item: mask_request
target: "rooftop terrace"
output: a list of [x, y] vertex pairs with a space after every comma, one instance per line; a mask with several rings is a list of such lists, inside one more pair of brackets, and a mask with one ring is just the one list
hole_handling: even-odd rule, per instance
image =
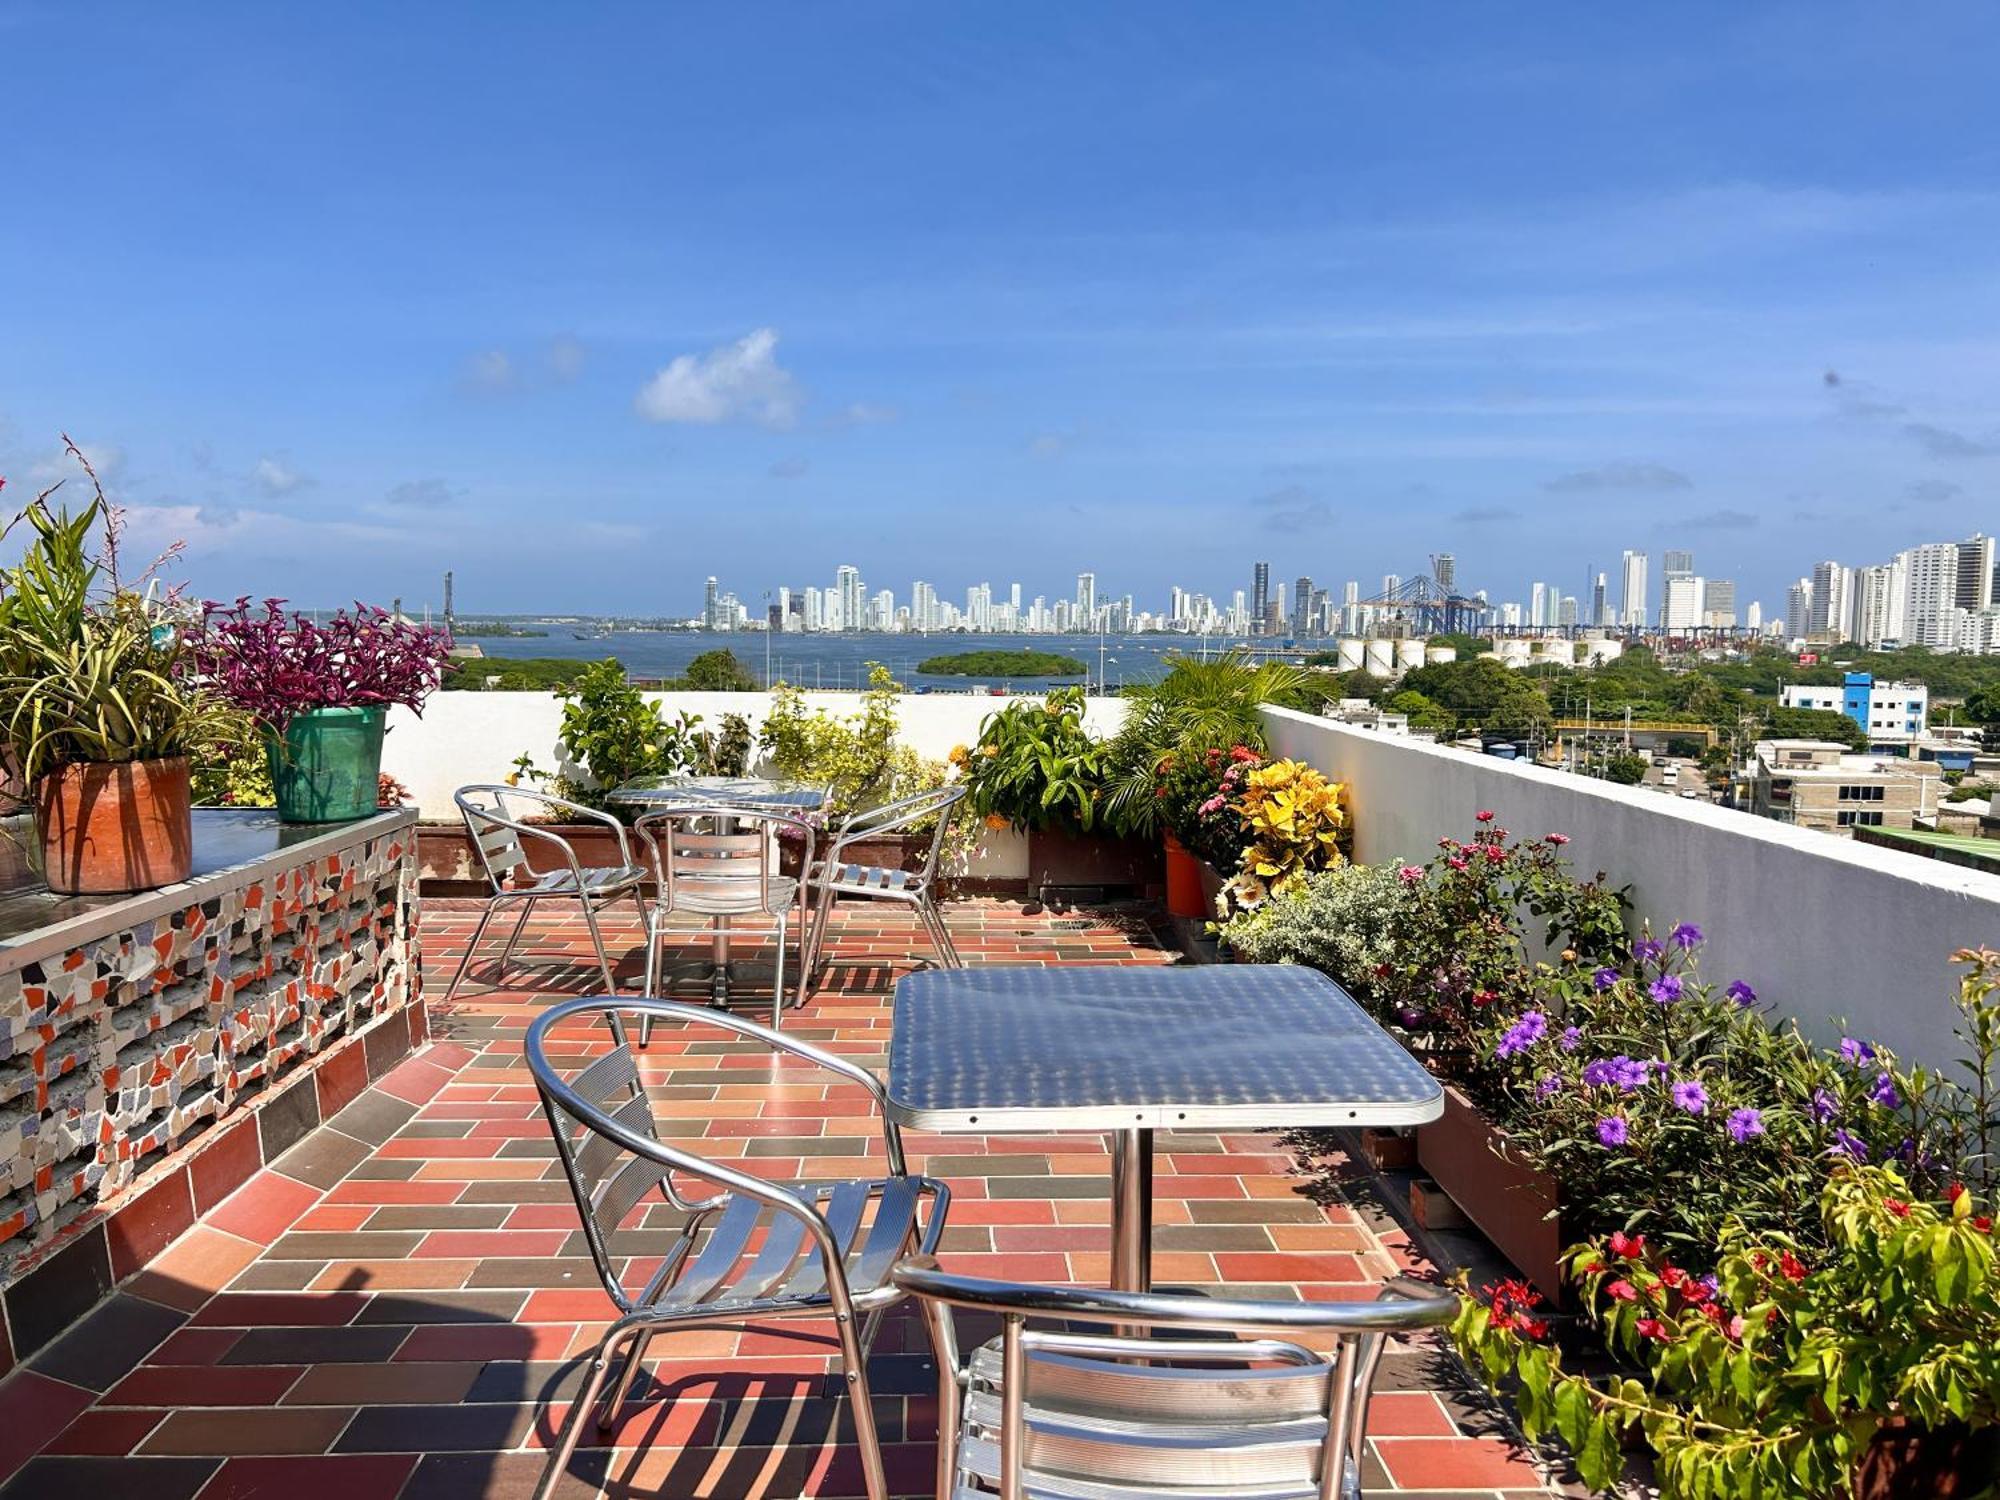
[[[591, 991], [596, 977], [582, 925], [572, 917], [501, 990], [467, 990], [432, 1022], [433, 1040], [249, 1179], [92, 1314], [0, 1387], [0, 1498], [79, 1494], [98, 1486], [143, 1499], [419, 1500], [525, 1494], [590, 1348], [613, 1311], [594, 1277], [520, 1050], [527, 1022], [556, 997]], [[809, 1323], [674, 1333], [658, 1343], [652, 1382], [605, 1445], [581, 1451], [563, 1495], [847, 1496], [861, 1493], [858, 1462], [828, 1381], [833, 1343]], [[1156, 1183], [1155, 1273], [1177, 1286], [1312, 1299], [1370, 1298], [1386, 1279], [1433, 1273], [1358, 1169], [1307, 1172], [1277, 1136], [1165, 1136]], [[1094, 1137], [931, 1137], [909, 1132], [912, 1166], [948, 1180], [956, 1193], [942, 1252], [946, 1268], [1022, 1279], [1104, 1284], [1108, 1271], [1106, 1152]], [[880, 1169], [865, 1096], [738, 1043], [660, 1030], [645, 1053], [646, 1084], [673, 1137], [776, 1178], [817, 1179]], [[1549, 1493], [1498, 1413], [1466, 1392], [1458, 1365], [1429, 1339], [1391, 1352], [1370, 1414], [1369, 1492], [1469, 1500]], [[1158, 965], [1178, 959], [1144, 907], [1051, 911], [1002, 900], [954, 902], [947, 917], [967, 963]], [[864, 907], [837, 912], [828, 981], [787, 1028], [879, 1070], [887, 1044], [891, 985], [930, 951], [906, 914]], [[931, 1361], [914, 1316], [896, 1315], [870, 1364], [892, 1483], [898, 1493], [929, 1494], [936, 1413]], [[473, 902], [430, 901], [422, 914], [423, 966], [438, 996], [478, 910]]]

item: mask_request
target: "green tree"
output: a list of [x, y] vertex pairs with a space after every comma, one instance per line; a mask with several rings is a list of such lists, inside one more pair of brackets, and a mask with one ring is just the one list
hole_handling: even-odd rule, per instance
[[741, 660], [729, 648], [719, 648], [699, 654], [690, 662], [676, 685], [688, 691], [737, 692], [757, 691], [761, 686]]
[[1764, 715], [1764, 733], [1770, 738], [1829, 740], [1855, 750], [1867, 750], [1867, 735], [1853, 719], [1834, 711], [1772, 706]]
[[1413, 670], [1403, 678], [1403, 688], [1419, 693], [1456, 716], [1460, 725], [1521, 733], [1546, 728], [1552, 716], [1549, 699], [1535, 680], [1525, 678], [1488, 656], [1436, 664]]
[[1389, 697], [1384, 705], [1389, 711], [1406, 715], [1412, 728], [1421, 730], [1450, 732], [1456, 730], [1457, 716], [1443, 708], [1421, 692], [1405, 689]]
[[1605, 758], [1602, 771], [1603, 779], [1622, 785], [1636, 785], [1643, 781], [1648, 764], [1645, 758], [1637, 754], [1617, 753]]

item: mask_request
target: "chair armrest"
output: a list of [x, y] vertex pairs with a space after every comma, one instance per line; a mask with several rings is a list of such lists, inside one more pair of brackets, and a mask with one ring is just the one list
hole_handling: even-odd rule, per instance
[[579, 803], [555, 797], [545, 793], [533, 793], [536, 797], [547, 805], [575, 815], [584, 820], [601, 822], [613, 829], [619, 843], [622, 864], [629, 867], [633, 864], [632, 852], [625, 825], [614, 816], [600, 809], [591, 808]]

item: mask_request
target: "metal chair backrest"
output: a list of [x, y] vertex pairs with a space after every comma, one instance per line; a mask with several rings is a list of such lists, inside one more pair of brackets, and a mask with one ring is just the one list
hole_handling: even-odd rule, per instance
[[508, 878], [529, 865], [521, 839], [527, 813], [541, 810], [545, 800], [534, 793], [503, 785], [483, 784], [459, 788], [454, 797], [483, 870], [495, 891], [505, 888]]
[[782, 831], [797, 836], [801, 828], [810, 839], [810, 828], [798, 814], [742, 806], [710, 805], [680, 807], [648, 814], [636, 822], [636, 829], [654, 853], [663, 908], [672, 911], [677, 894], [696, 890], [707, 904], [740, 904], [746, 912], [763, 908], [769, 879], [775, 871], [774, 836]]
[[[950, 1308], [971, 1308], [1001, 1317], [1000, 1347], [977, 1350], [969, 1364], [939, 1377], [942, 1408], [939, 1495], [990, 1492], [1011, 1500], [1030, 1492], [1100, 1499], [1227, 1494], [1240, 1500], [1357, 1496], [1369, 1391], [1388, 1335], [1448, 1323], [1459, 1305], [1457, 1296], [1387, 1298], [1371, 1303], [1256, 1302], [1016, 1284], [944, 1274], [931, 1262], [911, 1260], [896, 1269], [895, 1284], [921, 1298], [944, 1363], [958, 1367]], [[1030, 1329], [1030, 1319], [1113, 1325], [1120, 1331], [1097, 1334]], [[1304, 1334], [1335, 1341], [1333, 1355], [1320, 1355], [1291, 1340]], [[1138, 1336], [1138, 1330], [1237, 1335], [1237, 1340]]]
[[954, 812], [970, 790], [964, 783], [951, 783], [852, 815], [842, 826], [834, 842], [833, 858], [838, 858], [841, 845], [863, 838], [872, 838], [901, 832], [935, 818], [926, 854], [915, 883], [928, 885], [935, 876], [943, 844]]

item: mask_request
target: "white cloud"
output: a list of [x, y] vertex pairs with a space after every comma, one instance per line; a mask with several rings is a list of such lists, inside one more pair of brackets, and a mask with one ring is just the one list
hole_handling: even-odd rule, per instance
[[505, 351], [495, 349], [480, 352], [467, 361], [464, 373], [465, 382], [475, 388], [493, 391], [511, 389], [517, 379], [513, 361]]
[[277, 498], [311, 486], [313, 481], [281, 460], [266, 456], [260, 459], [253, 470], [252, 479], [257, 489], [268, 497]]
[[[123, 473], [126, 461], [124, 451], [116, 445], [77, 441], [76, 446], [95, 471], [100, 481], [108, 485]], [[85, 483], [86, 477], [74, 458], [65, 451], [59, 450], [32, 465], [30, 477], [39, 484], [45, 485], [62, 479], [74, 479]]]
[[801, 396], [794, 378], [776, 362], [777, 334], [774, 329], [760, 328], [740, 340], [699, 355], [683, 354], [659, 371], [636, 395], [634, 405], [639, 415], [650, 422], [712, 425], [741, 420], [775, 428], [788, 428], [796, 422]]
[[891, 406], [856, 401], [844, 408], [836, 420], [838, 426], [865, 426], [891, 423], [899, 420], [900, 412]]

